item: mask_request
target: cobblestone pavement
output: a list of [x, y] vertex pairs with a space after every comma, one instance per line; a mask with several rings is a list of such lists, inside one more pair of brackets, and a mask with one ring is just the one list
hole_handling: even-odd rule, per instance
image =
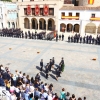
[[[48, 62], [50, 58], [55, 57], [56, 64], [59, 64], [60, 61], [63, 56], [65, 60], [65, 69], [58, 81], [57, 81], [53, 78], [55, 77], [54, 70], [51, 72], [48, 80], [45, 79], [44, 74], [45, 73], [41, 73], [41, 79], [45, 82], [54, 84], [54, 88], [57, 93], [60, 94], [60, 92], [63, 87], [72, 94], [75, 94], [77, 98], [78, 97], [82, 97], [82, 99], [85, 95], [87, 98], [87, 100], [100, 100], [100, 56], [100, 46], [94, 45], [84, 44], [68, 43], [65, 41], [61, 41], [57, 42], [53, 41], [35, 40], [23, 39], [19, 39], [3, 37], [0, 37], [0, 64], [2, 64], [6, 67], [8, 65], [13, 73], [16, 69], [19, 71], [25, 72], [31, 76], [35, 76], [39, 71], [39, 65], [40, 59], [43, 59], [44, 61], [44, 65]], [[98, 59], [95, 61], [91, 60], [94, 58]], [[36, 53], [39, 52], [41, 53]]]

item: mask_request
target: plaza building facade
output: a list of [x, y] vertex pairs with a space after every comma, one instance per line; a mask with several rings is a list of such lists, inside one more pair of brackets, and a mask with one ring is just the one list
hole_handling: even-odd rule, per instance
[[90, 33], [91, 34], [96, 34], [94, 35], [100, 34], [100, 7], [93, 7], [77, 6], [66, 6], [66, 5], [62, 7], [59, 11], [59, 20], [58, 33], [61, 32], [69, 32], [74, 33], [74, 32], [82, 34]]
[[18, 26], [18, 8], [16, 3], [9, 2], [5, 2], [4, 4], [6, 8], [6, 14], [5, 12], [6, 19], [5, 19], [7, 24], [6, 25], [7, 28], [17, 28]]
[[0, 5], [0, 29], [5, 28], [17, 28], [18, 19], [17, 14], [18, 13], [17, 8], [17, 4], [16, 3], [8, 2], [2, 2], [1, 0]]
[[5, 16], [5, 7], [3, 2], [0, 2], [0, 29], [1, 29], [6, 25]]
[[63, 0], [36, 0], [32, 1], [28, 0], [24, 0], [23, 2], [19, 0], [18, 2], [19, 10], [19, 27], [22, 29], [26, 29], [30, 30], [34, 29], [39, 30], [43, 30], [47, 31], [48, 30], [52, 31], [55, 30], [59, 30], [57, 29], [58, 27], [58, 16], [59, 10], [62, 6], [64, 2]]

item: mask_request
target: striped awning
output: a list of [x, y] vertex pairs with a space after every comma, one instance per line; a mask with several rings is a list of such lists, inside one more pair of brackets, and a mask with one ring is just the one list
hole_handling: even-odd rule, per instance
[[89, 20], [100, 21], [100, 17], [95, 17], [97, 18], [89, 18], [91, 19]]
[[79, 19], [79, 17], [75, 16], [63, 16], [60, 18], [65, 19]]

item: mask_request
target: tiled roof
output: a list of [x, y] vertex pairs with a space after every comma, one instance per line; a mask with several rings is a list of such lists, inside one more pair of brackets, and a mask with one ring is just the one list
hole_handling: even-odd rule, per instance
[[100, 10], [100, 6], [96, 7], [92, 7], [82, 6], [63, 6], [63, 7], [59, 9], [61, 10]]

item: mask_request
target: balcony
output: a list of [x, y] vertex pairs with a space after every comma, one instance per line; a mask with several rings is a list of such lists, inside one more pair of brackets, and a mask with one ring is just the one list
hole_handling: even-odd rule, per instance
[[91, 17], [90, 20], [93, 21], [100, 21], [100, 17]]
[[79, 20], [79, 16], [62, 16], [61, 19], [66, 19], [73, 20], [71, 19]]

